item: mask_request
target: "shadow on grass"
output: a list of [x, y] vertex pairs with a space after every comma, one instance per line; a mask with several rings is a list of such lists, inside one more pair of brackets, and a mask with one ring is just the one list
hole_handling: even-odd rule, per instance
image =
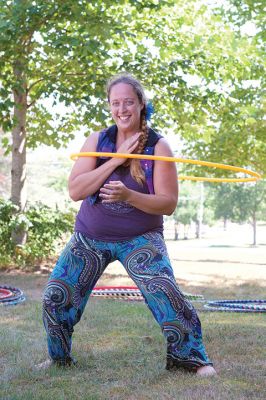
[[210, 245], [206, 247], [211, 248], [244, 248], [247, 246], [241, 246], [225, 245]]

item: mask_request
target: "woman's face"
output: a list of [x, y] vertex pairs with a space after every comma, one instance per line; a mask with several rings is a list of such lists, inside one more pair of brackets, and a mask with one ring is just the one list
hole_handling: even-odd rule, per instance
[[143, 105], [139, 100], [138, 97], [133, 88], [130, 84], [119, 83], [114, 85], [111, 89], [109, 96], [109, 100], [112, 116], [119, 130], [125, 132], [130, 132], [134, 133], [139, 131], [140, 125], [140, 116]]

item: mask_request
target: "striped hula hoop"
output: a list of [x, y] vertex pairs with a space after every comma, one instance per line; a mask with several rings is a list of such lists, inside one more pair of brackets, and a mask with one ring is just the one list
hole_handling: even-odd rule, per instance
[[[92, 291], [92, 292], [91, 296], [96, 297], [107, 298], [136, 301], [143, 301], [144, 299], [140, 290], [135, 286], [98, 286], [100, 287], [95, 287]], [[201, 295], [196, 295], [185, 293], [184, 292], [185, 297], [190, 300], [203, 300], [203, 296]]]
[[24, 302], [25, 300], [26, 299], [24, 294], [23, 291], [18, 288], [13, 287], [9, 286], [0, 286], [0, 305], [5, 305], [3, 306], [11, 305], [15, 305]]
[[[266, 300], [219, 300], [209, 301], [205, 300], [203, 296], [198, 294], [194, 294], [184, 293], [186, 299], [191, 301], [195, 301], [205, 303], [203, 309], [197, 311], [216, 311], [239, 312], [246, 312], [261, 313], [266, 312]], [[135, 286], [100, 286], [96, 287], [92, 290], [92, 297], [100, 298], [125, 300], [130, 301], [144, 301], [141, 291]]]
[[205, 309], [209, 311], [217, 311], [238, 312], [242, 312], [265, 313], [266, 311], [266, 300], [260, 300], [256, 299], [258, 300], [222, 300], [208, 301], [204, 306]]

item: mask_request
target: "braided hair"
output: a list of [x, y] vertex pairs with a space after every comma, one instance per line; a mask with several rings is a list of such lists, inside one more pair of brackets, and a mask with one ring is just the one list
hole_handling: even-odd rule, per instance
[[[144, 90], [140, 82], [135, 78], [131, 75], [126, 73], [127, 74], [121, 74], [114, 77], [108, 82], [107, 86], [107, 90], [108, 102], [110, 99], [110, 94], [112, 87], [119, 83], [123, 83], [131, 85], [136, 94], [138, 98], [140, 103], [143, 103], [143, 108], [141, 111], [140, 120], [140, 124], [139, 128], [142, 133], [139, 138], [139, 143], [135, 153], [142, 154], [148, 139], [148, 126], [146, 121], [147, 105], [147, 99], [145, 95]], [[141, 167], [140, 160], [136, 159], [130, 159], [125, 162], [124, 166], [130, 166], [130, 171], [131, 175], [139, 184], [143, 184], [145, 181], [145, 177], [144, 172]]]

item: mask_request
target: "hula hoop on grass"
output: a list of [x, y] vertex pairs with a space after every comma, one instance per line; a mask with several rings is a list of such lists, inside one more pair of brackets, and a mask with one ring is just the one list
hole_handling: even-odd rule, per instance
[[221, 169], [237, 172], [240, 172], [252, 176], [248, 178], [213, 178], [209, 177], [187, 176], [179, 176], [179, 179], [186, 180], [198, 181], [219, 182], [249, 182], [256, 181], [261, 179], [261, 175], [256, 172], [240, 167], [218, 163], [211, 162], [198, 160], [177, 158], [173, 157], [159, 156], [140, 154], [110, 153], [111, 152], [82, 152], [78, 153], [74, 153], [70, 155], [70, 159], [75, 160], [80, 157], [98, 157], [123, 158], [127, 159], [129, 158], [134, 159], [157, 160], [171, 162], [185, 163]]
[[[199, 312], [206, 311], [214, 311], [237, 312], [250, 312], [261, 313], [266, 312], [266, 300], [222, 300], [206, 301], [202, 295], [184, 293], [186, 299], [199, 302], [204, 303], [204, 308], [198, 310]], [[142, 301], [144, 300], [140, 290], [135, 286], [100, 286], [94, 288], [91, 295], [92, 297], [124, 300], [131, 301]]]
[[25, 297], [23, 291], [22, 291], [18, 288], [7, 286], [0, 286], [0, 305], [15, 305], [24, 302], [26, 298]]
[[204, 306], [205, 309], [211, 311], [216, 311], [239, 312], [245, 312], [262, 313], [266, 312], [266, 300], [214, 300], [216, 301], [211, 301], [207, 302]]
[[[108, 298], [125, 300], [134, 301], [142, 301], [144, 300], [141, 292], [136, 286], [98, 286], [100, 287], [95, 287], [92, 291], [92, 292], [91, 296], [95, 297]], [[184, 293], [186, 299], [193, 300], [203, 300], [203, 296], [201, 295], [194, 295], [186, 293]]]

